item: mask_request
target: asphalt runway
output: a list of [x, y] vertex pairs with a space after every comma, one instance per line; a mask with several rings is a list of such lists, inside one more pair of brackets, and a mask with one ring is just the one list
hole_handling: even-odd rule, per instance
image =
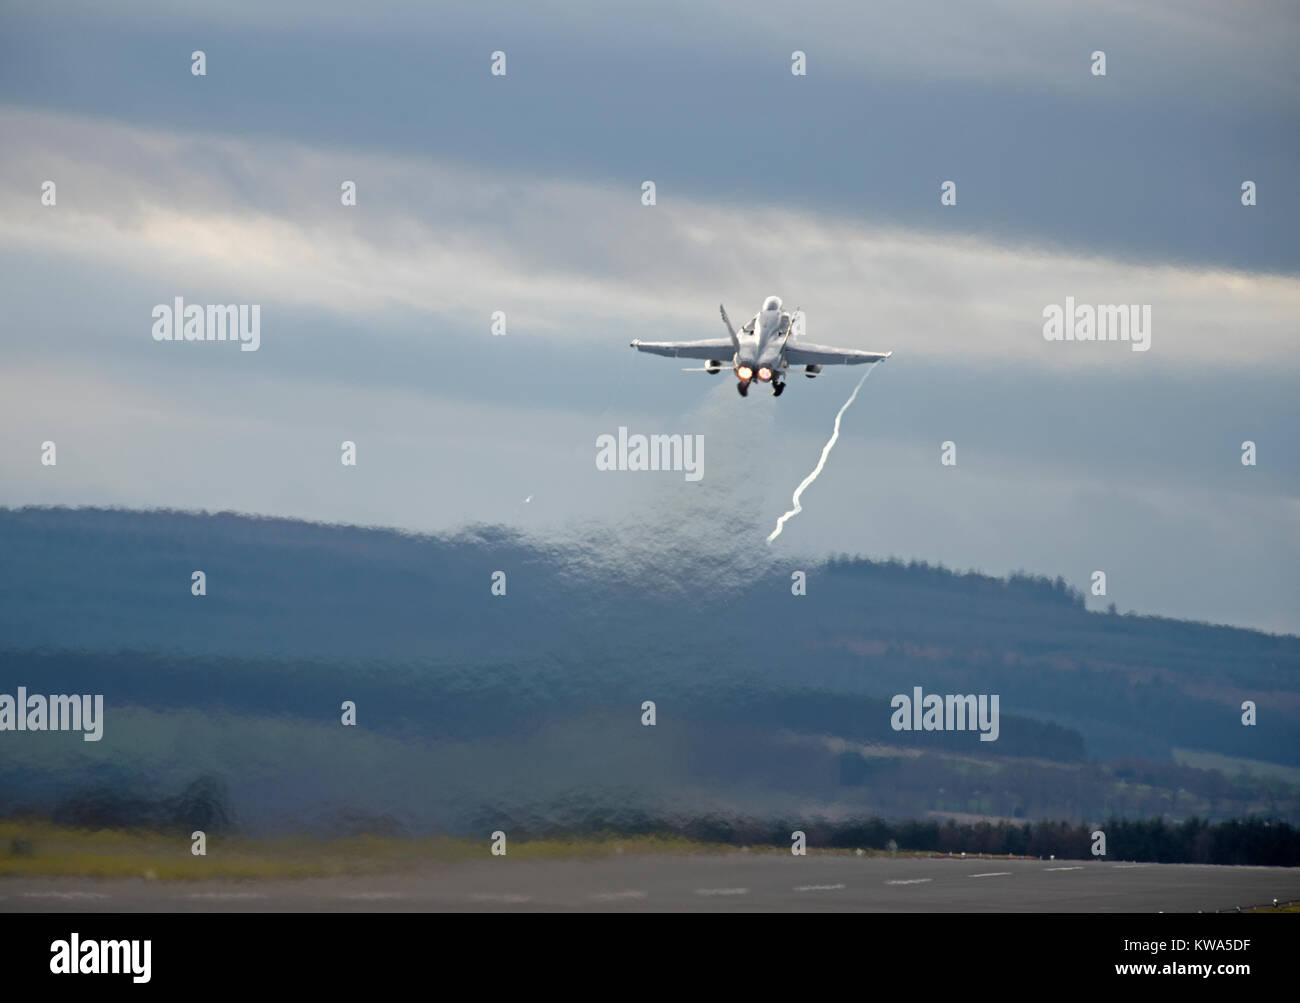
[[1197, 912], [1300, 899], [1300, 869], [966, 858], [891, 858], [826, 855], [795, 856], [736, 852], [727, 854], [629, 856], [585, 861], [488, 859], [392, 875], [288, 881], [166, 881], [138, 879], [0, 878], [0, 912], [365, 912], [696, 911], [719, 912]]

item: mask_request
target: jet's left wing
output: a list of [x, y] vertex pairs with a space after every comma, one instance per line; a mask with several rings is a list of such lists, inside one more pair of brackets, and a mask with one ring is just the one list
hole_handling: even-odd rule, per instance
[[631, 347], [640, 351], [663, 356], [721, 361], [730, 363], [736, 353], [732, 340], [728, 339], [708, 339], [678, 342], [651, 342], [634, 340], [630, 343]]
[[787, 362], [791, 365], [849, 365], [877, 363], [893, 355], [892, 351], [883, 353], [860, 350], [835, 348], [803, 342], [787, 343], [785, 355]]

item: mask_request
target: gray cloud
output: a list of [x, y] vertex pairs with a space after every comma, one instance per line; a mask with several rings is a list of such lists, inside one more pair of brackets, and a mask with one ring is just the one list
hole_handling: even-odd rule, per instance
[[[622, 186], [655, 177], [667, 192], [710, 201], [777, 202], [942, 233], [976, 233], [1126, 257], [1296, 272], [1300, 206], [1293, 188], [1300, 120], [1294, 52], [1300, 28], [1278, 5], [1175, 4], [1009, 7], [992, 2], [967, 5], [806, 5], [794, 13], [777, 4], [683, 7], [670, 13], [605, 10], [603, 5], [515, 5], [480, 13], [399, 5], [391, 19], [375, 9], [240, 6], [209, 11], [147, 3], [125, 21], [76, 8], [52, 18], [44, 9], [13, 17], [0, 64], [0, 95], [28, 107], [82, 111], [181, 130], [200, 129], [422, 155]], [[938, 184], [958, 180], [960, 210], [939, 214]], [[201, 82], [188, 75], [189, 51], [209, 50], [212, 69]], [[813, 69], [807, 78], [791, 78], [787, 64], [794, 48], [809, 51]], [[1108, 77], [1091, 77], [1087, 56], [1096, 46], [1108, 51]], [[508, 49], [511, 76], [489, 77], [488, 54]], [[1237, 197], [1246, 178], [1260, 185], [1261, 204], [1245, 211]]]

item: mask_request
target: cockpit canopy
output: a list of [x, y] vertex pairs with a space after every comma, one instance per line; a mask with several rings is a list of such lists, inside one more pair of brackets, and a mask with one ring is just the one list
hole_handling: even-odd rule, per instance
[[776, 296], [769, 296], [764, 302], [762, 308], [764, 312], [776, 310], [779, 311], [782, 305], [782, 300]]

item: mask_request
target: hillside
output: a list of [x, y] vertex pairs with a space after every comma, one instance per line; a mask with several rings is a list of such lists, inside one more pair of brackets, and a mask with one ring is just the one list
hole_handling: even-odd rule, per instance
[[[91, 821], [155, 817], [197, 782], [231, 819], [253, 829], [469, 830], [488, 824], [627, 819], [640, 813], [689, 816], [815, 811], [826, 817], [966, 813], [1018, 819], [1261, 814], [1300, 821], [1295, 775], [1266, 765], [1239, 772], [1237, 761], [1300, 767], [1300, 638], [1155, 618], [1091, 613], [1063, 582], [1020, 576], [1006, 580], [930, 567], [844, 558], [820, 565], [670, 554], [612, 561], [605, 541], [545, 542], [482, 526], [448, 539], [233, 515], [79, 509], [0, 509], [0, 692], [104, 693], [105, 739], [92, 744], [66, 734], [0, 734], [0, 815], [21, 810]], [[927, 693], [999, 695], [999, 738], [983, 743], [974, 731], [894, 731], [889, 698], [919, 686]], [[1257, 702], [1258, 725], [1241, 725], [1241, 701]], [[356, 702], [357, 727], [339, 724], [342, 701]], [[191, 571], [206, 572], [207, 595], [191, 596]], [[807, 596], [790, 594], [794, 570], [807, 573]], [[656, 726], [641, 725], [644, 700], [656, 702]], [[492, 595], [493, 572], [506, 572], [506, 595]]]

